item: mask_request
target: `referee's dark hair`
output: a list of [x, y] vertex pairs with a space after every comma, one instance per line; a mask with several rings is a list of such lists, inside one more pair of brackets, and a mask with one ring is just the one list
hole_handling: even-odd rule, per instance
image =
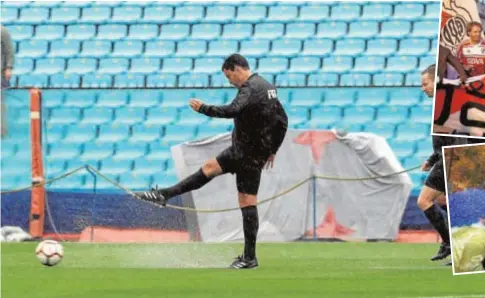
[[239, 66], [243, 68], [244, 69], [249, 69], [249, 65], [247, 60], [242, 55], [238, 54], [233, 54], [228, 57], [225, 60], [222, 66], [222, 70], [229, 70], [233, 71], [235, 70], [235, 66]]
[[436, 66], [437, 65], [433, 64], [429, 66], [424, 70], [423, 70], [421, 74], [423, 74], [421, 75], [427, 74], [431, 77], [434, 77], [436, 73]]

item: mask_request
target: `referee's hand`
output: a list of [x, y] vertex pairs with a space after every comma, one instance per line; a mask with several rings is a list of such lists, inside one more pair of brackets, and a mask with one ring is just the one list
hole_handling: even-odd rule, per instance
[[273, 153], [272, 155], [270, 155], [265, 165], [265, 169], [268, 169], [273, 168], [273, 167], [275, 156]]
[[203, 103], [201, 100], [194, 98], [189, 100], [189, 105], [194, 111], [199, 112], [200, 108]]

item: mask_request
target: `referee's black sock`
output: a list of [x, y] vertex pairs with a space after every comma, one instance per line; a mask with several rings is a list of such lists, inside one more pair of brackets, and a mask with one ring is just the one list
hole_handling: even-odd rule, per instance
[[440, 211], [437, 205], [433, 204], [432, 206], [425, 210], [424, 209], [424, 214], [425, 214], [429, 221], [435, 229], [440, 235], [442, 239], [446, 244], [450, 244], [450, 238], [447, 223], [443, 215]]
[[163, 195], [164, 195], [166, 199], [200, 188], [213, 179], [208, 177], [203, 173], [202, 169], [199, 170], [186, 178], [175, 185], [171, 187], [165, 188], [160, 190]]
[[241, 208], [243, 219], [243, 227], [245, 240], [244, 253], [244, 257], [248, 259], [254, 259], [256, 256], [256, 242], [259, 226], [259, 218], [258, 213], [257, 206], [249, 206]]

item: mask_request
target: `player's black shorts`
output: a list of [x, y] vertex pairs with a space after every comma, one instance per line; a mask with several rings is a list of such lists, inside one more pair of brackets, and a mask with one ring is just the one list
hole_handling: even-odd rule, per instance
[[446, 188], [445, 185], [445, 179], [443, 163], [442, 159], [439, 159], [436, 163], [432, 168], [426, 180], [425, 181], [425, 185], [431, 188], [439, 191], [444, 193]]
[[253, 195], [257, 195], [260, 183], [262, 170], [270, 154], [256, 153], [258, 154], [244, 152], [242, 149], [235, 146], [231, 146], [222, 151], [216, 158], [224, 173], [236, 174], [236, 181], [238, 192]]

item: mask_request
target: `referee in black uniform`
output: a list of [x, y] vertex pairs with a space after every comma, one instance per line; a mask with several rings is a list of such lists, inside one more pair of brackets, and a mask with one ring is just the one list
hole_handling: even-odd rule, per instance
[[286, 113], [277, 96], [276, 88], [256, 73], [251, 73], [247, 60], [239, 54], [233, 54], [226, 59], [222, 67], [223, 72], [231, 84], [238, 88], [238, 95], [229, 105], [217, 106], [207, 105], [197, 99], [191, 99], [188, 104], [195, 111], [211, 117], [224, 118], [234, 118], [234, 128], [232, 136], [232, 145], [224, 150], [216, 157], [205, 162], [201, 169], [172, 187], [138, 193], [136, 194], [142, 199], [155, 202], [165, 205], [170, 198], [202, 187], [216, 176], [227, 173], [236, 174], [239, 203], [242, 212], [245, 243], [243, 255], [237, 257], [230, 267], [235, 269], [254, 268], [258, 266], [255, 249], [259, 222], [257, 207], [257, 197], [261, 176], [262, 169], [272, 167], [277, 152], [283, 141], [287, 131], [288, 121]]

